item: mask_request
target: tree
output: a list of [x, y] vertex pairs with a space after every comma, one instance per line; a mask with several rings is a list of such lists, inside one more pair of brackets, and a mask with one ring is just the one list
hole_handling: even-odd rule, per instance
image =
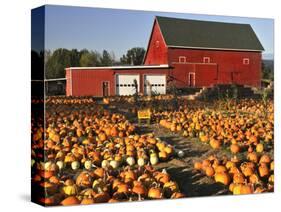
[[103, 50], [101, 61], [101, 66], [112, 66], [113, 62], [113, 60], [109, 53], [107, 52], [109, 51]]
[[68, 67], [72, 66], [74, 65], [71, 65], [76, 63], [75, 61], [71, 59], [71, 51], [61, 48], [56, 50], [55, 50], [51, 56], [48, 60], [46, 64], [46, 78], [61, 78], [65, 77], [65, 68]]
[[145, 49], [140, 47], [136, 47], [129, 49], [126, 54], [127, 55], [123, 55], [120, 59], [121, 63], [124, 64], [136, 65], [140, 65], [142, 64], [145, 53]]
[[262, 78], [265, 79], [273, 80], [274, 76], [273, 70], [263, 62], [262, 63]]
[[100, 59], [98, 53], [91, 51], [92, 52], [87, 51], [83, 51], [80, 55], [80, 59], [79, 64], [81, 67], [90, 66], [98, 66], [100, 65], [100, 61], [99, 61]]

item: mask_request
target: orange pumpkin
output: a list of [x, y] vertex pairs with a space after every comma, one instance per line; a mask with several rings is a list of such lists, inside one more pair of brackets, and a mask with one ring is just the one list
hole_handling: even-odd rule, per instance
[[62, 201], [61, 202], [60, 204], [64, 206], [73, 205], [80, 204], [80, 201], [74, 196], [70, 196], [66, 198]]

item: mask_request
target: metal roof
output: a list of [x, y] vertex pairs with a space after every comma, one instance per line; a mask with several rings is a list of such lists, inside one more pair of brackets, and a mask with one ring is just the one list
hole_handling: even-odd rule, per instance
[[180, 48], [186, 48], [209, 49], [218, 49], [252, 51], [263, 51], [264, 49], [252, 28], [249, 24], [226, 23], [222, 22], [202, 21], [196, 20], [182, 19], [156, 16], [156, 19], [159, 24], [161, 31], [167, 46], [171, 47]]

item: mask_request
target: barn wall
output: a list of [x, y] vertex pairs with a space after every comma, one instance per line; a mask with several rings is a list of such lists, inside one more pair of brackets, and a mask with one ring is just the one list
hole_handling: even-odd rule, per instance
[[[214, 50], [206, 50], [184, 49], [169, 48], [168, 59], [171, 66], [177, 67], [174, 72], [176, 77], [182, 79], [180, 66], [174, 65], [179, 62], [179, 56], [186, 56], [186, 63], [203, 63], [203, 57], [210, 57], [210, 63], [216, 65], [217, 65], [217, 80], [215, 81], [212, 80], [213, 74], [209, 77], [209, 72], [203, 73], [203, 70], [208, 71], [207, 66], [201, 67], [197, 65], [196, 70], [200, 69], [200, 77], [202, 78], [197, 77], [198, 80], [203, 79], [196, 85], [209, 86], [212, 81], [221, 84], [227, 84], [234, 83], [259, 87], [261, 80], [261, 52], [228, 51]], [[250, 62], [249, 65], [243, 65], [243, 58], [249, 58]], [[185, 66], [188, 70], [190, 69], [194, 71], [194, 66]], [[186, 72], [186, 70], [182, 68], [182, 72]]]
[[[118, 70], [106, 69], [97, 69], [93, 70], [89, 69], [85, 70], [81, 69], [82, 70], [74, 70], [70, 71], [68, 68], [66, 71], [66, 96], [102, 96], [102, 81], [109, 81], [110, 85], [110, 95], [116, 95], [115, 82], [115, 74], [140, 74], [140, 92], [143, 93], [144, 91], [144, 75], [149, 74], [154, 75], [152, 74], [157, 74], [166, 75], [166, 79], [169, 72], [169, 68], [163, 68], [161, 69], [122, 69]], [[71, 87], [71, 80], [72, 82], [72, 90]]]
[[[167, 48], [165, 42], [161, 33], [160, 28], [157, 22], [158, 21], [155, 21], [148, 46], [146, 56], [144, 61], [144, 65], [150, 65], [167, 64], [168, 60], [167, 55]], [[157, 45], [157, 41], [159, 42]]]
[[[172, 76], [174, 80], [176, 86], [180, 88], [183, 87], [200, 87], [207, 86], [209, 87], [217, 83], [217, 70], [218, 66], [215, 64], [182, 64], [176, 63], [178, 64], [173, 64], [174, 68], [172, 72]], [[194, 73], [195, 81], [194, 86], [192, 83], [190, 86], [189, 77], [190, 73]]]
[[71, 73], [70, 69], [66, 69], [66, 96], [71, 96]]
[[109, 86], [110, 95], [114, 94], [114, 78], [113, 71], [109, 69], [101, 69], [97, 70], [72, 70], [72, 96], [102, 96], [102, 82], [105, 81], [109, 81], [110, 85]]

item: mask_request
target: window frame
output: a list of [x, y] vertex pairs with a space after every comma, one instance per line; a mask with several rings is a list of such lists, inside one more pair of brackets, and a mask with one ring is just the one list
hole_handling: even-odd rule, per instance
[[207, 63], [205, 64], [211, 63], [211, 58], [209, 57], [203, 57], [203, 63]]
[[[178, 62], [181, 63], [186, 63], [187, 61], [187, 60], [186, 56], [179, 56], [178, 58]], [[183, 58], [184, 61], [182, 61]]]
[[249, 65], [250, 63], [250, 59], [248, 58], [243, 58], [243, 65]]

